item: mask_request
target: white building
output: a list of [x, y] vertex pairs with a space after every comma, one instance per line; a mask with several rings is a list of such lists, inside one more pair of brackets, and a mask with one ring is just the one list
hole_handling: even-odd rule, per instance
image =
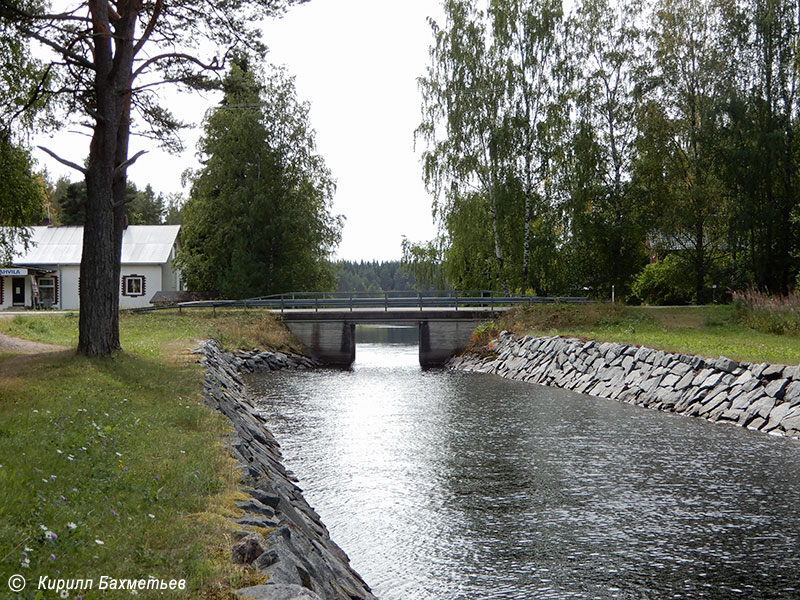
[[[11, 268], [0, 269], [0, 310], [15, 307], [41, 306], [64, 309], [79, 309], [79, 274], [83, 240], [83, 227], [68, 227], [33, 227], [28, 251], [19, 248]], [[183, 290], [179, 272], [173, 268], [172, 262], [176, 255], [180, 225], [131, 225], [124, 230], [122, 242], [120, 294], [120, 308], [146, 307], [156, 291], [176, 291]]]

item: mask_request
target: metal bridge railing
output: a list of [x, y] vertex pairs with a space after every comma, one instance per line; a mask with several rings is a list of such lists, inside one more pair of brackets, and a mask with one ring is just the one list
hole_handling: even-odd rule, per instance
[[241, 308], [245, 310], [249, 308], [264, 308], [279, 311], [304, 309], [309, 310], [342, 310], [353, 311], [359, 309], [404, 309], [451, 308], [457, 311], [461, 308], [498, 308], [529, 304], [550, 303], [589, 303], [588, 297], [561, 296], [551, 297], [519, 295], [507, 295], [500, 292], [485, 290], [470, 290], [465, 292], [447, 291], [407, 292], [297, 292], [237, 300], [212, 300], [183, 302], [171, 305], [136, 308], [132, 312], [201, 308]]

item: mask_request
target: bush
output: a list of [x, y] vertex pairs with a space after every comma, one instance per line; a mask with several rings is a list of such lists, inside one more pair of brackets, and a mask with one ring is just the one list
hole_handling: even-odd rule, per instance
[[661, 262], [649, 264], [638, 274], [631, 287], [633, 292], [644, 304], [655, 305], [678, 305], [687, 304], [692, 301], [694, 291], [690, 277], [687, 277], [687, 271], [686, 267], [677, 255], [667, 255]]

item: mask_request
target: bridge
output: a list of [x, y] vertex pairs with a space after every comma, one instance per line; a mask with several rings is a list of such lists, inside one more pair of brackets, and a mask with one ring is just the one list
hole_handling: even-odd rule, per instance
[[349, 366], [354, 362], [356, 346], [356, 325], [363, 324], [417, 326], [419, 330], [419, 362], [424, 367], [441, 366], [444, 362], [467, 346], [474, 330], [480, 323], [497, 318], [504, 311], [513, 306], [541, 303], [586, 303], [588, 299], [581, 297], [544, 297], [519, 295], [513, 296], [491, 291], [482, 290], [475, 292], [397, 292], [377, 294], [366, 292], [331, 293], [327, 292], [291, 293], [232, 301], [225, 300], [186, 302], [164, 307], [155, 307], [136, 310], [150, 310], [204, 308], [264, 308], [280, 314], [285, 324], [306, 347], [313, 358], [331, 366]]

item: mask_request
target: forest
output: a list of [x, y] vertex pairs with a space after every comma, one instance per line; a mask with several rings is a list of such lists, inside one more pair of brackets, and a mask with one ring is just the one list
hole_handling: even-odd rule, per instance
[[422, 96], [422, 120], [416, 132], [416, 145], [423, 150], [423, 173], [432, 201], [440, 235], [424, 244], [404, 243], [404, 262], [420, 281], [433, 281], [460, 289], [493, 289], [541, 294], [581, 294], [606, 299], [614, 286], [618, 298], [647, 303], [700, 303], [723, 299], [733, 290], [752, 289], [784, 294], [799, 284], [800, 242], [798, 91], [800, 5], [784, 0], [659, 0], [655, 2], [578, 0], [567, 14], [559, 0], [444, 0], [444, 21], [431, 23], [430, 65], [418, 81]]

